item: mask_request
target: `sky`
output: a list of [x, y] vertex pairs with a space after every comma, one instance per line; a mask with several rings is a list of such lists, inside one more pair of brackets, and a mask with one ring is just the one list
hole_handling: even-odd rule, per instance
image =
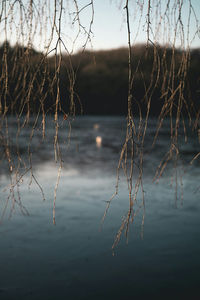
[[[127, 45], [127, 35], [126, 16], [124, 8], [123, 10], [124, 5], [119, 5], [125, 3], [125, 1], [117, 1], [117, 4], [115, 1], [103, 0], [95, 0], [95, 12], [94, 23], [93, 27], [94, 35], [93, 42], [94, 48], [100, 49], [107, 48], [114, 48]], [[135, 4], [136, 1], [130, 1], [130, 16], [131, 34], [131, 38], [133, 43], [145, 43], [147, 39], [147, 2], [149, 1], [138, 1], [141, 5], [139, 6]], [[152, 29], [155, 34], [157, 25], [161, 21], [159, 15], [157, 21], [154, 2], [160, 2], [164, 5], [160, 9], [165, 9], [167, 1], [151, 1], [152, 5], [151, 13], [153, 21], [151, 20], [152, 25]], [[183, 1], [183, 12], [182, 14], [183, 24], [185, 28], [185, 31], [187, 31], [188, 19], [188, 8], [187, 1]], [[164, 39], [165, 34], [171, 35], [170, 37], [172, 40], [173, 32], [166, 30], [162, 29], [160, 33], [160, 37], [158, 31], [156, 37], [161, 43], [169, 40], [168, 35]], [[197, 29], [197, 25], [193, 15], [191, 12], [190, 33], [190, 42], [193, 36]], [[200, 19], [200, 0], [193, 0], [192, 3], [194, 10], [196, 14], [196, 17]], [[200, 47], [200, 34], [192, 43], [192, 47]], [[142, 6], [143, 2], [145, 3], [143, 6], [143, 14], [141, 20], [140, 19]], [[153, 33], [150, 37], [154, 40]], [[177, 37], [177, 45], [179, 43]]]
[[[75, 52], [83, 48], [87, 39], [87, 35], [85, 34], [84, 30], [88, 31], [90, 27], [90, 22], [93, 16], [92, 32], [91, 35], [91, 44], [88, 40], [87, 48], [96, 50], [103, 49], [110, 49], [127, 46], [127, 35], [126, 12], [124, 8], [126, 0], [93, 0], [94, 6], [94, 15], [92, 15], [92, 5], [88, 5], [91, 0], [78, 0], [80, 22], [82, 27], [78, 27], [78, 21], [73, 22], [76, 15], [75, 13], [76, 9], [73, 0], [64, 0], [65, 6], [65, 10], [62, 15], [61, 30], [61, 34], [62, 40], [68, 52]], [[174, 27], [179, 17], [179, 13], [178, 6], [183, 2], [181, 17], [182, 23], [178, 21], [175, 44], [178, 47], [183, 44], [185, 48], [189, 44], [195, 48], [200, 47], [200, 34], [199, 25], [196, 20], [200, 17], [200, 0], [191, 0], [194, 10], [190, 11], [189, 36], [187, 30], [188, 26], [189, 6], [188, 7], [189, 0], [171, 0], [169, 8], [170, 14], [166, 11], [168, 0], [159, 1], [157, 0], [151, 0], [151, 8], [150, 12], [151, 24], [149, 30], [149, 37], [151, 41], [169, 45], [174, 43]], [[31, 20], [29, 16], [30, 12], [29, 4], [29, 0], [23, 1], [26, 12], [23, 16], [27, 21], [20, 22], [20, 7], [17, 1], [5, 1], [7, 4], [6, 11], [12, 11], [13, 18], [8, 19], [7, 26], [7, 37], [12, 44], [19, 43], [26, 44], [30, 35], [34, 47], [40, 51], [44, 51], [45, 47], [49, 41], [49, 37], [51, 34], [51, 25], [53, 22], [53, 7], [54, 1], [48, 0], [35, 0], [35, 19]], [[147, 39], [147, 5], [148, 1], [144, 0], [129, 0], [131, 40], [131, 44], [142, 43], [146, 43]], [[0, 26], [0, 42], [5, 38], [5, 23], [3, 17]], [[50, 49], [54, 48], [58, 39], [55, 31], [51, 44]], [[58, 9], [56, 21], [57, 27], [59, 22], [59, 9]], [[38, 5], [43, 2], [49, 4], [45, 6]], [[35, 29], [30, 31], [31, 26]], [[13, 8], [11, 3], [15, 3]], [[177, 7], [173, 4], [177, 2]], [[184, 37], [182, 29], [184, 27]], [[198, 34], [193, 38], [198, 30]], [[40, 19], [36, 14], [40, 15]], [[58, 6], [60, 1], [57, 1]]]

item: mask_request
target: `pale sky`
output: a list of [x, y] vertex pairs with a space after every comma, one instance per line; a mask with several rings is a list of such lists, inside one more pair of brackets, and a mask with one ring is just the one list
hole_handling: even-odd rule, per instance
[[[177, 48], [181, 44], [180, 40], [184, 41], [184, 47], [187, 47], [188, 41], [191, 47], [200, 47], [200, 31], [198, 23], [195, 18], [200, 19], [200, 0], [191, 0], [194, 10], [191, 11], [189, 29], [190, 27], [189, 36], [187, 30], [188, 26], [189, 6], [188, 7], [189, 0], [171, 0], [172, 5], [169, 8], [171, 12], [168, 19], [166, 11], [168, 0], [159, 1], [157, 0], [151, 0], [152, 7], [150, 11], [151, 23], [149, 34], [150, 39], [154, 42], [156, 41], [161, 44], [172, 44], [174, 41], [174, 28], [179, 16], [179, 10], [175, 8], [174, 3], [183, 3], [181, 18], [183, 22], [178, 24], [177, 30], [176, 43]], [[126, 12], [124, 7], [126, 0], [94, 0], [94, 20], [92, 26], [92, 46], [94, 50], [102, 49], [119, 48], [117, 47], [127, 46], [127, 37]], [[131, 38], [132, 44], [139, 43], [145, 43], [147, 39], [147, 0], [130, 0], [130, 16]], [[74, 44], [72, 42], [75, 38], [78, 32], [78, 24], [76, 21], [74, 27], [71, 25], [74, 17], [75, 8], [73, 0], [63, 0], [66, 5], [66, 12], [63, 16], [61, 30], [62, 39], [69, 52], [81, 49], [86, 40], [86, 36], [82, 30]], [[51, 32], [49, 24], [53, 22], [53, 13], [47, 20], [47, 16], [52, 9], [53, 1], [49, 0], [49, 7], [40, 8], [39, 13], [41, 13], [43, 19], [42, 22], [38, 22], [37, 29], [32, 31], [32, 39], [34, 47], [38, 50], [44, 51], [44, 45], [48, 40]], [[18, 32], [17, 34], [11, 25], [12, 23], [8, 21], [7, 30], [8, 32], [7, 37], [13, 45], [17, 41], [22, 44], [27, 42], [28, 38], [26, 34], [26, 27], [30, 26], [29, 21], [23, 23], [23, 26], [19, 25], [19, 7], [16, 3], [14, 13], [14, 25]], [[90, 0], [77, 0], [80, 12], [79, 16], [82, 26], [87, 30], [89, 29], [92, 12], [92, 6], [90, 5], [81, 10], [85, 6], [90, 3]], [[4, 21], [0, 25], [0, 41], [2, 42], [5, 38]], [[54, 49], [57, 39], [57, 35], [55, 34], [50, 48]], [[15, 2], [14, 1], [7, 1], [7, 11], [9, 11], [9, 4]], [[20, 33], [22, 28], [24, 32], [23, 41]], [[43, 1], [35, 0], [36, 6]], [[181, 28], [182, 24], [184, 29], [184, 37], [182, 34]], [[87, 46], [90, 50], [91, 46], [89, 42]], [[30, 1], [24, 0], [23, 3], [27, 3]], [[155, 3], [159, 3], [158, 7]], [[28, 12], [28, 4], [26, 6]], [[12, 29], [9, 33], [10, 27]], [[195, 34], [198, 30], [198, 34]]]
[[[94, 34], [93, 42], [94, 48], [100, 49], [107, 48], [114, 48], [127, 45], [127, 34], [126, 19], [125, 10], [123, 9], [123, 5], [118, 5], [121, 3], [125, 3], [125, 1], [119, 1], [117, 6], [115, 1], [103, 0], [95, 0], [95, 15], [93, 28]], [[143, 15], [141, 19], [140, 18], [141, 14], [140, 7], [134, 4], [136, 1], [130, 1], [130, 16], [131, 34], [132, 42], [145, 43], [147, 38], [146, 19], [147, 13], [147, 1], [138, 1], [138, 3], [146, 3], [143, 7]], [[170, 38], [172, 39], [173, 33], [168, 30], [161, 29], [160, 33], [154, 29], [154, 24], [152, 24], [153, 30], [160, 42], [167, 42], [170, 37], [166, 36], [171, 34]], [[184, 0], [183, 3], [183, 11], [182, 16], [185, 33], [187, 32], [188, 18], [189, 13], [188, 4], [189, 1]], [[194, 16], [193, 12], [191, 12], [190, 31], [190, 42], [193, 36], [197, 29], [200, 24], [197, 25]], [[200, 19], [200, 0], [191, 0], [197, 18]], [[159, 18], [156, 20], [155, 6], [154, 3], [159, 1], [151, 1], [153, 10], [151, 10], [153, 22], [154, 21], [157, 23], [161, 21]], [[192, 43], [192, 47], [200, 47], [200, 26], [199, 28], [199, 34]], [[162, 9], [165, 9], [167, 1], [160, 1], [162, 4]], [[152, 34], [150, 37], [153, 39]], [[139, 25], [139, 21], [140, 20], [140, 26]]]

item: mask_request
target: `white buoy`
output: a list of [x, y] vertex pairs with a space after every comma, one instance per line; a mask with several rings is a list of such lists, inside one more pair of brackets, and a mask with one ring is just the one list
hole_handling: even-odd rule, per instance
[[96, 139], [96, 145], [97, 147], [101, 147], [102, 143], [102, 137], [101, 136], [97, 136]]

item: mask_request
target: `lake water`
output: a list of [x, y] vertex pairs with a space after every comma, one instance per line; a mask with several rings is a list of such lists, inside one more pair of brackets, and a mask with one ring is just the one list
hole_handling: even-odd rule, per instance
[[[126, 130], [126, 120], [122, 117], [77, 117], [72, 123], [71, 137], [68, 141], [69, 129], [66, 120], [59, 123], [59, 140], [63, 164], [56, 200], [56, 225], [53, 225], [53, 210], [54, 192], [59, 166], [54, 160], [54, 152], [53, 141], [55, 133], [53, 121], [47, 118], [46, 129], [46, 137], [42, 141], [40, 121], [36, 127], [31, 146], [34, 179], [38, 180], [30, 182], [31, 174], [29, 170], [19, 181], [19, 195], [16, 185], [14, 191], [15, 201], [20, 201], [24, 207], [13, 203], [13, 197], [9, 198], [10, 182], [5, 159], [1, 160], [0, 181], [0, 201], [1, 216], [0, 235], [1, 239], [0, 256], [0, 299], [71, 299], [179, 299], [199, 299], [200, 269], [200, 200], [199, 161], [188, 164], [199, 150], [198, 140], [194, 138], [194, 134], [189, 132], [188, 144], [183, 143], [183, 132], [180, 130], [180, 157], [176, 171], [170, 162], [163, 176], [158, 183], [152, 183], [156, 168], [169, 147], [169, 125], [167, 121], [161, 130], [158, 141], [152, 150], [151, 146], [157, 122], [153, 119], [149, 121], [149, 126], [144, 147], [144, 160], [143, 183], [145, 194], [145, 213], [144, 228], [141, 227], [144, 211], [142, 206], [130, 227], [127, 244], [124, 233], [113, 254], [112, 247], [114, 240], [129, 206], [128, 191], [126, 181], [121, 172], [120, 176], [119, 193], [112, 201], [109, 211], [102, 227], [101, 222], [106, 205], [115, 190], [117, 165]], [[20, 169], [23, 174], [22, 165], [29, 167], [27, 152], [30, 133], [30, 127], [23, 128], [16, 144], [16, 135], [17, 125], [11, 117], [9, 121], [10, 141], [13, 163], [21, 162]], [[140, 191], [138, 197], [138, 208], [142, 202]], [[177, 188], [173, 179], [177, 171]], [[45, 198], [44, 202], [40, 187], [42, 187]], [[98, 145], [95, 137], [101, 137]]]

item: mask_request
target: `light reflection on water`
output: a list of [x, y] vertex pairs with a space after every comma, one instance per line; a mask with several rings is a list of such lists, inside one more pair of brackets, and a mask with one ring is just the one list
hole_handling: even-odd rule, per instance
[[[37, 130], [33, 148], [34, 173], [44, 192], [46, 201], [42, 201], [41, 191], [34, 181], [29, 188], [30, 174], [28, 173], [20, 187], [21, 198], [30, 215], [23, 217], [17, 207], [10, 220], [6, 218], [0, 228], [1, 243], [0, 254], [1, 265], [0, 282], [0, 299], [133, 299], [194, 299], [199, 289], [200, 245], [199, 224], [200, 226], [200, 211], [199, 192], [195, 192], [199, 186], [199, 171], [197, 163], [189, 167], [179, 167], [179, 174], [186, 172], [183, 177], [183, 204], [180, 198], [182, 192], [178, 189], [179, 202], [175, 203], [175, 188], [171, 186], [171, 177], [170, 168], [158, 184], [152, 184], [153, 171], [168, 144], [167, 135], [167, 128], [162, 130], [162, 135], [156, 148], [150, 152], [150, 145], [155, 127], [155, 121], [151, 120], [144, 153], [145, 224], [144, 229], [144, 239], [141, 238], [142, 209], [130, 229], [128, 246], [124, 236], [116, 250], [116, 256], [112, 256], [111, 246], [122, 220], [128, 209], [128, 192], [126, 183], [121, 175], [119, 194], [113, 201], [101, 231], [100, 226], [106, 203], [114, 191], [116, 168], [125, 129], [124, 118], [89, 118], [77, 118], [72, 127], [70, 146], [66, 140], [66, 128], [61, 127], [59, 139], [62, 153], [63, 167], [56, 200], [56, 227], [52, 223], [52, 213], [55, 184], [59, 165], [49, 160], [54, 157], [53, 144], [54, 130], [47, 126], [47, 136], [45, 141], [41, 143], [41, 133]], [[190, 161], [193, 152], [197, 151], [198, 145], [193, 141], [190, 145], [182, 146], [182, 160]], [[26, 140], [31, 132], [25, 131], [19, 146], [26, 152]], [[1, 174], [1, 188], [8, 184], [7, 175]], [[96, 147], [96, 136], [102, 136], [102, 147]], [[8, 194], [1, 189], [1, 204], [5, 200]]]

